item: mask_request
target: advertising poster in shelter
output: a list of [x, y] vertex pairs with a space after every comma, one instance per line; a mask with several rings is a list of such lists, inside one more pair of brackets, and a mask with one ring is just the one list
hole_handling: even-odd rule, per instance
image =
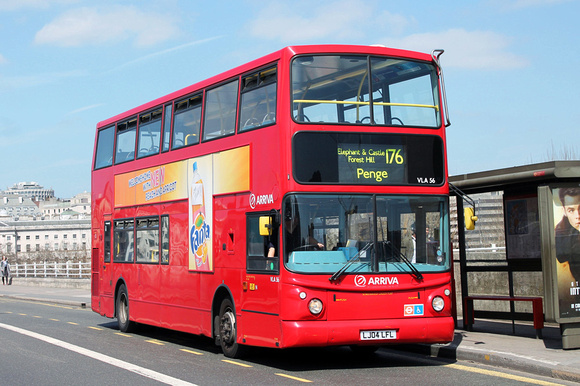
[[560, 319], [567, 319], [580, 317], [580, 186], [552, 188], [554, 211], [554, 232], [556, 267], [559, 314]]
[[532, 196], [505, 197], [506, 234], [507, 259], [541, 258], [540, 234], [539, 223], [538, 201], [536, 195]]

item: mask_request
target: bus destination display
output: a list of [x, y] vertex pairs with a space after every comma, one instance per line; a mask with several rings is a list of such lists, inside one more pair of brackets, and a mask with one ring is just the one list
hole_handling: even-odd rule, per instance
[[340, 182], [348, 182], [360, 184], [391, 183], [404, 183], [405, 177], [405, 151], [404, 147], [400, 145], [396, 145], [356, 144], [349, 143], [340, 145], [337, 150], [339, 177]]
[[439, 136], [403, 134], [374, 134], [323, 132], [299, 132], [293, 138], [293, 172], [297, 181], [301, 183], [348, 184], [365, 185], [441, 185], [444, 181], [444, 168], [443, 143]]

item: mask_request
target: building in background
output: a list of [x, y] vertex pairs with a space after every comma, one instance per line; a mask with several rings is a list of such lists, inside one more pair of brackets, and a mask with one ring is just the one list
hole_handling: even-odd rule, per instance
[[54, 197], [54, 190], [46, 189], [34, 182], [30, 183], [19, 183], [0, 193], [0, 254], [7, 256], [12, 262], [41, 261], [88, 261], [90, 257], [91, 244], [90, 211], [90, 193], [85, 192], [77, 195], [70, 199], [59, 199]]
[[13, 186], [2, 192], [0, 192], [0, 195], [8, 195], [26, 197], [33, 199], [34, 201], [38, 201], [43, 200], [54, 197], [54, 189], [44, 189], [44, 187], [35, 182], [20, 182], [13, 185]]

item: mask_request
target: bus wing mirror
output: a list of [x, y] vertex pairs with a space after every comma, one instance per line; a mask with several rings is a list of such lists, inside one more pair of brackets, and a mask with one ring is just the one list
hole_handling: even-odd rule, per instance
[[272, 234], [272, 220], [271, 216], [260, 216], [259, 219], [259, 234], [262, 236], [271, 236]]
[[475, 224], [479, 217], [475, 216], [475, 212], [474, 208], [465, 208], [464, 210], [464, 214], [465, 228], [468, 230], [474, 230], [475, 228]]

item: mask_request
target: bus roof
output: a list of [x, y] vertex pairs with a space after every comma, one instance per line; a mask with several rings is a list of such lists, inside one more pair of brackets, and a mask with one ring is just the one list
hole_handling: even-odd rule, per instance
[[414, 59], [428, 61], [432, 60], [431, 55], [419, 52], [397, 49], [376, 45], [369, 46], [355, 45], [326, 44], [328, 45], [308, 45], [288, 46], [282, 49], [246, 63], [229, 70], [193, 84], [124, 112], [102, 121], [97, 124], [97, 129], [110, 125], [118, 121], [135, 115], [141, 112], [164, 104], [168, 102], [202, 89], [227, 80], [233, 77], [274, 62], [283, 57], [290, 57], [301, 54], [316, 54], [320, 53], [327, 54], [338, 53], [342, 54], [347, 53], [360, 53], [382, 55], [397, 56]]

